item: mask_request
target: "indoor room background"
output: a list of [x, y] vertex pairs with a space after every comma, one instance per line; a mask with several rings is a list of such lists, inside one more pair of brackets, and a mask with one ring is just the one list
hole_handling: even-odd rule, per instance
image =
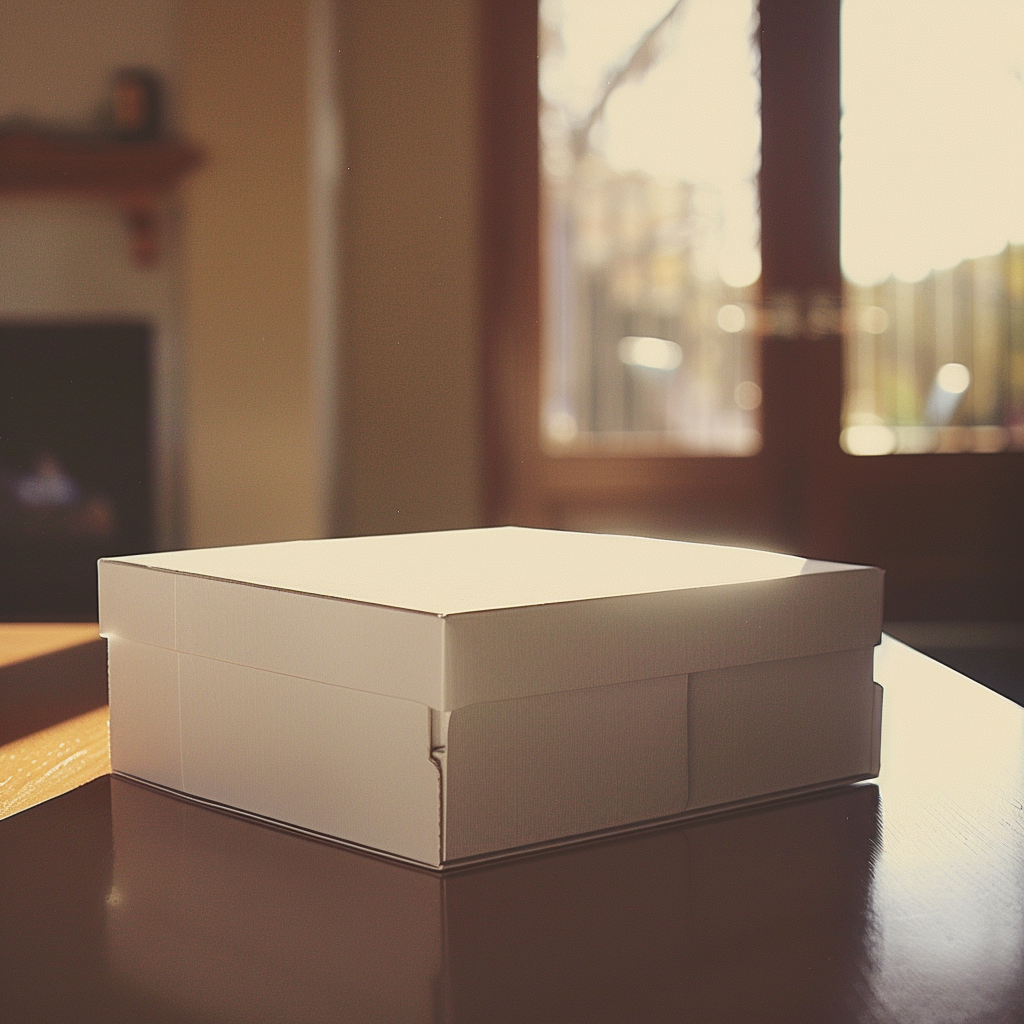
[[[745, 224], [758, 264], [735, 243], [716, 278], [693, 240], [663, 249], [679, 209], [709, 210], [707, 195], [671, 178], [657, 152], [650, 170], [616, 131], [632, 102], [655, 118], [666, 105], [651, 90], [677, 54], [708, 52], [712, 42], [689, 43], [708, 5], [639, 4], [609, 65], [623, 74], [587, 100], [565, 86], [577, 4], [323, 0], [204, 3], [197, 0], [8, 0], [0, 13], [0, 131], [94, 132], [119, 68], [152, 71], [162, 87], [164, 134], [196, 147], [202, 161], [156, 209], [155, 257], [141, 264], [122, 202], [6, 193], [0, 206], [0, 318], [9, 438], [34, 425], [0, 465], [10, 494], [40, 478], [76, 497], [79, 562], [105, 544], [158, 549], [514, 523], [733, 542], [885, 567], [888, 617], [924, 645], [1011, 650], [1021, 646], [1024, 491], [1024, 299], [1015, 237], [971, 271], [971, 358], [938, 336], [958, 293], [939, 269], [916, 286], [860, 260], [857, 282], [840, 258], [840, 36], [854, 39], [853, 0], [806, 7], [791, 0], [719, 4], [739, 21], [732, 61], [752, 85], [716, 93], [724, 125], [753, 124], [731, 203], [714, 216]], [[47, 596], [41, 582], [35, 598], [4, 596], [5, 618], [89, 616], [81, 595]], [[3, 539], [12, 559], [41, 540], [13, 511]], [[606, 301], [614, 315], [581, 334], [581, 294], [591, 315]], [[937, 363], [909, 333], [908, 323], [947, 346]], [[44, 573], [25, 563], [21, 578], [58, 579], [68, 545]], [[989, 320], [978, 297], [1003, 288]], [[94, 433], [75, 429], [72, 411], [80, 406]], [[696, 105], [683, 111], [718, 142]], [[927, 630], [946, 622], [941, 645]]]

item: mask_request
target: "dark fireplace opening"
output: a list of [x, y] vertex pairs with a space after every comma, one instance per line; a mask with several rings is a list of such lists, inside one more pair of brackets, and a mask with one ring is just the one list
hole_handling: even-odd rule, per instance
[[95, 620], [97, 613], [96, 562], [99, 557], [153, 550], [151, 327], [144, 322], [84, 323], [0, 323], [0, 620]]

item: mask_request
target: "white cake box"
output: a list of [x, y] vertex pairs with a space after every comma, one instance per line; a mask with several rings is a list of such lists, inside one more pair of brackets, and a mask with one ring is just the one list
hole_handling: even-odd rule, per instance
[[292, 542], [103, 559], [100, 563], [100, 631], [108, 641], [112, 770], [232, 809], [432, 868], [448, 867], [518, 850], [607, 833], [878, 775], [882, 689], [872, 681], [872, 655], [881, 631], [882, 572], [873, 568], [812, 561], [776, 553], [642, 538], [501, 528], [437, 533]]

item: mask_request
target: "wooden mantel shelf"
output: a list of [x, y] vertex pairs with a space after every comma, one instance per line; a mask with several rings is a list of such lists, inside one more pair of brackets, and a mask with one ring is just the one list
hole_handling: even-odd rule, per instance
[[108, 202], [123, 209], [131, 234], [133, 255], [140, 264], [151, 265], [158, 259], [159, 205], [175, 189], [183, 178], [205, 162], [205, 154], [196, 146], [176, 140], [141, 142], [119, 142], [85, 136], [64, 136], [22, 130], [0, 133], [0, 200], [35, 198], [50, 200], [90, 200]]

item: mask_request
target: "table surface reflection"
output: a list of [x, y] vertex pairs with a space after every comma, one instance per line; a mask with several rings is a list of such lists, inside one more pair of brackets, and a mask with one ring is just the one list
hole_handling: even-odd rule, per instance
[[877, 653], [876, 678], [885, 687], [881, 779], [807, 798], [438, 877], [213, 811], [107, 776], [0, 823], [0, 1021], [403, 1021], [999, 1022], [1024, 1021], [1024, 709], [888, 638]]

